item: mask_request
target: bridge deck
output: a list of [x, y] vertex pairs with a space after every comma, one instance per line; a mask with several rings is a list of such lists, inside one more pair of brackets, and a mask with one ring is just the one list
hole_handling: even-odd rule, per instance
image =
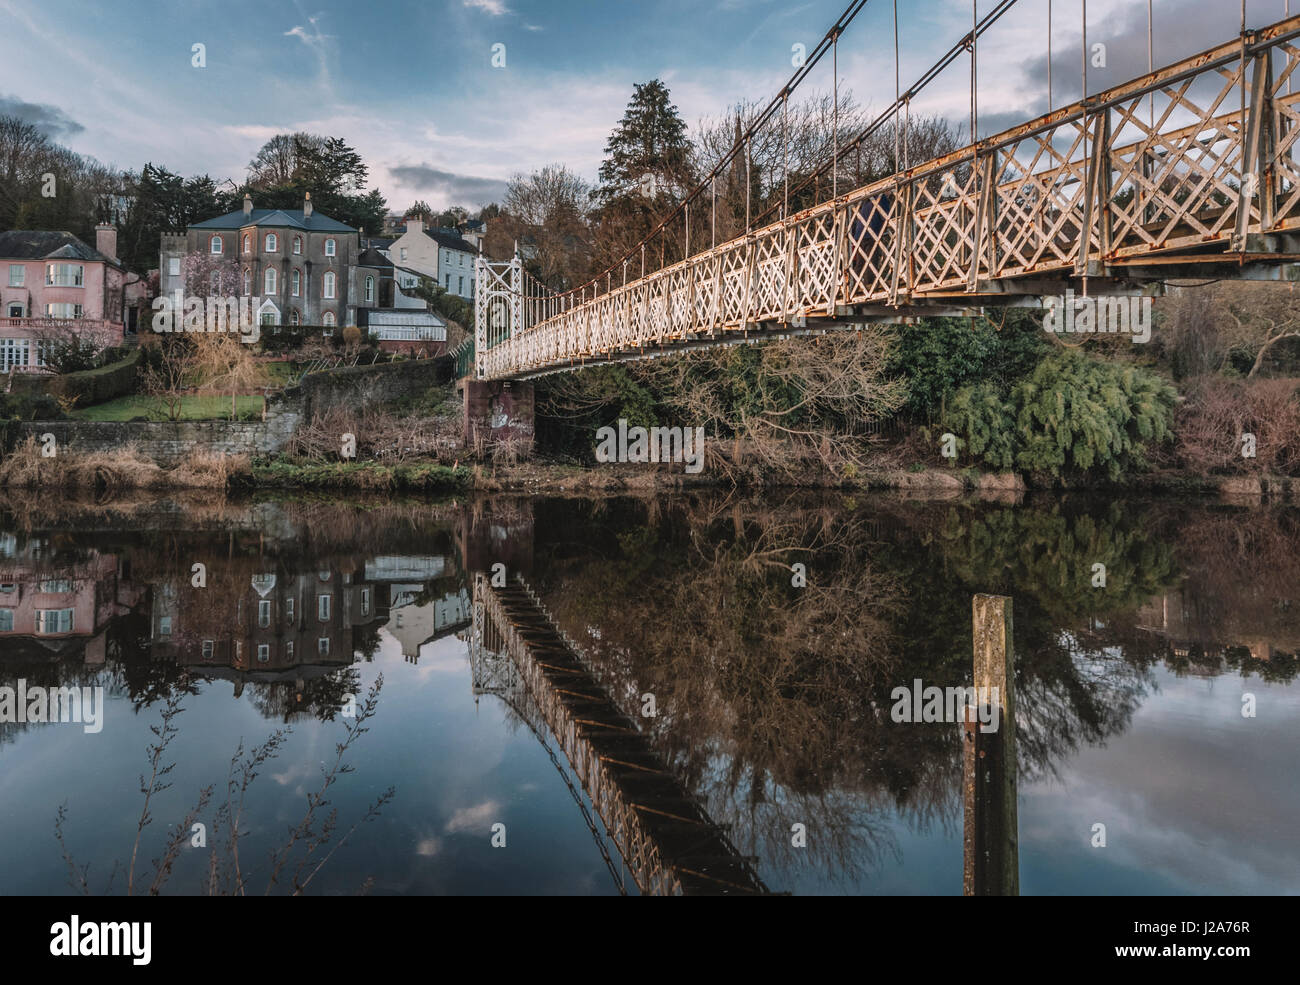
[[[539, 712], [612, 837], [639, 889], [645, 894], [696, 895], [764, 894], [768, 891], [753, 868], [676, 777], [631, 719], [622, 712], [552, 623], [528, 589], [520, 584], [494, 589], [481, 573], [474, 581], [476, 691], [510, 696], [521, 691]], [[514, 670], [484, 664], [496, 655], [504, 655]]]
[[988, 304], [1029, 303], [1091, 277], [1094, 292], [1127, 290], [1178, 276], [1277, 276], [1276, 266], [1300, 259], [1300, 164], [1293, 153], [1300, 130], [1300, 92], [1290, 93], [1292, 74], [1300, 63], [1300, 16], [1282, 21], [954, 152], [873, 183], [617, 287], [611, 278], [578, 294], [548, 295], [523, 272], [521, 262], [479, 262], [476, 317], [477, 376], [481, 379], [521, 379], [607, 360], [626, 360], [664, 351], [731, 342], [761, 333], [798, 333], [926, 314], [967, 312]]

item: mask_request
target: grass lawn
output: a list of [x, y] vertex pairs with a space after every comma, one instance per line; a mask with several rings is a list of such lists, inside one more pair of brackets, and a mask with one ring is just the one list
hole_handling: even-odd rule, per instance
[[[153, 420], [168, 420], [168, 409], [156, 398], [140, 395], [129, 395], [89, 407], [73, 410], [70, 415], [73, 419], [109, 422], [123, 422], [138, 418]], [[179, 420], [210, 420], [229, 419], [232, 399], [227, 395], [188, 395], [182, 398]], [[242, 419], [260, 419], [263, 402], [261, 396], [241, 396], [236, 398], [237, 415]]]

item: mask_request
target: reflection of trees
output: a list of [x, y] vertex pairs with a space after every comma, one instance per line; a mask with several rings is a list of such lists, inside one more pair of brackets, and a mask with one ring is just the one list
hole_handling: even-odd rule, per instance
[[264, 717], [289, 723], [299, 718], [310, 715], [322, 721], [334, 721], [343, 707], [348, 694], [355, 696], [360, 693], [360, 676], [355, 667], [346, 667], [318, 677], [291, 681], [253, 682], [248, 685], [252, 704]]
[[[794, 502], [772, 507], [607, 503], [598, 508], [576, 505], [577, 516], [539, 518], [538, 529], [552, 538], [541, 594], [635, 717], [644, 692], [654, 693], [660, 717], [644, 722], [718, 820], [732, 823], [737, 843], [767, 859], [844, 874], [853, 863], [874, 863], [892, 844], [882, 812], [902, 811], [916, 827], [956, 822], [962, 769], [960, 731], [950, 724], [892, 723], [890, 691], [915, 679], [942, 687], [971, 683], [971, 595], [986, 590], [1015, 598], [1021, 773], [1045, 773], [1081, 743], [1098, 742], [1125, 729], [1143, 696], [1158, 644], [1136, 630], [1138, 608], [1176, 578], [1171, 547], [1137, 516], [1111, 506], [1101, 511], [873, 504], [871, 513]], [[796, 820], [809, 825], [809, 849], [793, 849], [787, 832]], [[791, 563], [807, 564], [808, 587], [791, 586]], [[1107, 565], [1107, 590], [1092, 589], [1093, 562]]]

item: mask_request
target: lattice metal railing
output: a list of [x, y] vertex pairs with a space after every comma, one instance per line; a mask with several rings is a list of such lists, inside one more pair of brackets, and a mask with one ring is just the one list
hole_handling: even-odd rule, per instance
[[[761, 327], [788, 326], [853, 314], [853, 306], [906, 306], [989, 293], [1010, 279], [1043, 274], [1087, 276], [1140, 256], [1169, 258], [1188, 251], [1270, 255], [1252, 237], [1300, 228], [1300, 164], [1294, 149], [1300, 130], [1300, 93], [1288, 93], [1300, 59], [1300, 16], [1271, 25], [962, 149], [872, 184], [620, 286], [590, 286], [577, 294], [547, 295], [518, 265], [480, 263], [479, 306], [506, 299], [510, 327], [479, 329], [478, 372], [483, 379], [519, 378], [701, 341], [721, 341]], [[1164, 277], [1156, 265], [1137, 276]]]

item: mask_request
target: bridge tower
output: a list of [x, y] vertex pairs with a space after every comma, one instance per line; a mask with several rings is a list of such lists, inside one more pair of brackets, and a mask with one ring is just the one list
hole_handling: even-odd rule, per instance
[[490, 349], [520, 334], [524, 329], [524, 274], [521, 256], [517, 252], [510, 261], [492, 261], [480, 255], [475, 259], [474, 324], [475, 353], [474, 368], [461, 384], [464, 410], [464, 439], [471, 448], [480, 443], [513, 442], [531, 450], [534, 433], [534, 391], [532, 382], [512, 380], [486, 380], [483, 366], [484, 356]]

